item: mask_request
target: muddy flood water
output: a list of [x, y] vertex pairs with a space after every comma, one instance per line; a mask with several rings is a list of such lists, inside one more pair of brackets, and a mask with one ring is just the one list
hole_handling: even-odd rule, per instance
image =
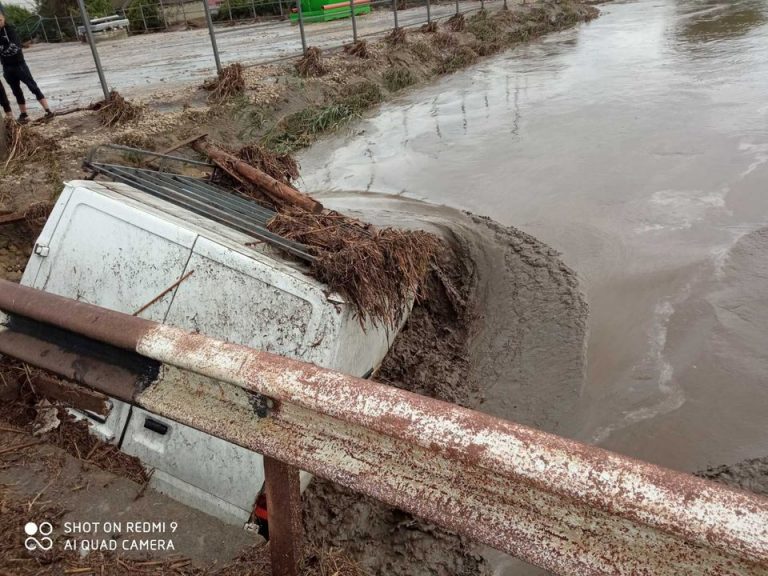
[[301, 157], [305, 190], [361, 190], [393, 194], [472, 211], [528, 232], [562, 252], [564, 261], [577, 272], [590, 307], [587, 374], [579, 408], [569, 415], [576, 438], [688, 472], [768, 454], [768, 213], [768, 0], [642, 0], [601, 5], [602, 16], [593, 22], [506, 53], [422, 89], [411, 91], [339, 136], [321, 142]]

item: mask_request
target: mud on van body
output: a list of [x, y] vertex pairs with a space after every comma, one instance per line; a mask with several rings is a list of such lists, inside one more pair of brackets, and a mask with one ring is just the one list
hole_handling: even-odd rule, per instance
[[[397, 332], [369, 324], [364, 327], [343, 298], [309, 276], [303, 263], [282, 257], [271, 245], [181, 207], [121, 183], [74, 181], [67, 183], [36, 243], [22, 279], [24, 285], [227, 341], [309, 362], [357, 376], [370, 376], [387, 352]], [[93, 432], [154, 470], [150, 484], [160, 492], [236, 525], [248, 521], [264, 482], [262, 456], [113, 398], [108, 416], [79, 413], [91, 423]], [[200, 387], [201, 394], [215, 393], [213, 381], [186, 383]]]

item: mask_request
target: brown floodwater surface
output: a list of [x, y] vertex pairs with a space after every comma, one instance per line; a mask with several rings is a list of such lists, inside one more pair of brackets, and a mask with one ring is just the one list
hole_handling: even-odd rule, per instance
[[568, 415], [579, 438], [678, 469], [693, 470], [768, 454], [768, 223], [768, 0], [644, 0], [601, 5], [603, 16], [592, 22], [520, 47], [423, 88], [407, 92], [343, 134], [318, 143], [301, 157], [305, 190], [364, 190], [402, 195], [475, 212], [518, 227], [555, 247], [578, 273], [590, 305], [587, 376], [579, 409]]

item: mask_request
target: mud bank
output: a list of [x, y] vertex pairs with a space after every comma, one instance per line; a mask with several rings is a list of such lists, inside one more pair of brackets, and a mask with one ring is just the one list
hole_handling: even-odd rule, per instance
[[[504, 227], [489, 219], [398, 197], [370, 194], [336, 193], [317, 196], [325, 205], [378, 224], [423, 228], [439, 234], [452, 245], [457, 258], [441, 264], [441, 273], [430, 281], [428, 297], [417, 305], [375, 378], [388, 384], [460, 404], [546, 430], [569, 430], [571, 410], [579, 397], [586, 366], [587, 307], [574, 274], [551, 248], [513, 227]], [[321, 480], [311, 485], [305, 497], [304, 518], [308, 536], [314, 545], [341, 547], [371, 573], [401, 576], [485, 574], [491, 570], [483, 549], [455, 535], [418, 520], [404, 513]]]
[[[456, 293], [436, 293], [417, 306], [383, 365], [379, 376], [391, 384], [481, 410], [491, 414], [550, 431], [567, 431], [569, 412], [580, 393], [585, 373], [585, 348], [588, 310], [575, 274], [561, 261], [557, 252], [531, 236], [513, 227], [505, 227], [488, 218], [396, 196], [349, 193], [317, 194], [327, 206], [351, 213], [379, 225], [423, 228], [439, 234], [453, 246], [457, 259], [449, 269]], [[453, 344], [445, 349], [438, 348], [446, 340]]]
[[714, 467], [698, 473], [695, 475], [711, 480], [759, 494], [768, 496], [768, 457], [746, 460], [730, 466], [722, 466]]

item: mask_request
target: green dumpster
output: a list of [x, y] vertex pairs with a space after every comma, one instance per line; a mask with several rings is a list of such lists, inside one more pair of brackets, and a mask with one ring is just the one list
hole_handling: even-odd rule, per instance
[[[349, 18], [351, 15], [351, 9], [348, 1], [328, 0], [301, 0], [302, 15], [304, 22], [322, 22], [344, 18]], [[369, 0], [354, 0], [354, 5], [355, 15], [368, 14], [371, 10]], [[298, 13], [295, 7], [291, 12], [290, 17], [292, 22], [298, 22]]]

